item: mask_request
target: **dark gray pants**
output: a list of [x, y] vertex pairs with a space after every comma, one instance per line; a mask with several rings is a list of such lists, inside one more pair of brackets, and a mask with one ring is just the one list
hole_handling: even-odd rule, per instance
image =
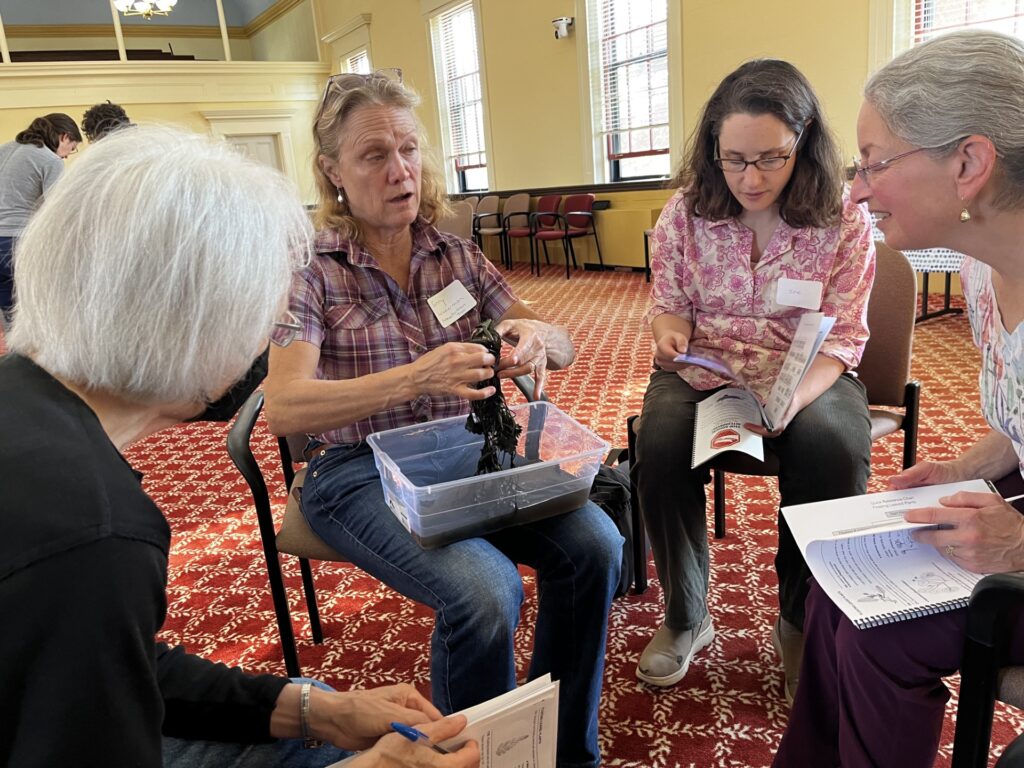
[[[695, 404], [711, 395], [714, 390], [696, 391], [674, 372], [654, 371], [646, 392], [636, 440], [636, 460], [632, 472], [666, 602], [666, 625], [679, 632], [697, 626], [705, 614], [709, 575], [705, 484], [708, 480], [708, 468], [691, 469]], [[783, 506], [863, 494], [870, 474], [870, 424], [864, 387], [857, 378], [844, 374], [825, 392], [798, 414], [779, 438], [765, 439], [765, 448], [779, 457], [779, 488]], [[810, 573], [780, 513], [779, 518], [779, 544], [775, 560], [779, 582], [780, 612], [783, 618], [802, 629]]]

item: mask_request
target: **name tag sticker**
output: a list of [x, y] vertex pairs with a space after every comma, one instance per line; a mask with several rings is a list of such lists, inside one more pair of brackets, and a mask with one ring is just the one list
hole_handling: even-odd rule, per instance
[[780, 278], [778, 282], [776, 303], [782, 306], [791, 306], [815, 310], [820, 309], [823, 287], [821, 282], [809, 280], [798, 280], [787, 278]]
[[463, 316], [475, 306], [477, 302], [465, 287], [459, 279], [455, 281], [433, 296], [427, 299], [429, 305], [441, 325], [446, 328]]

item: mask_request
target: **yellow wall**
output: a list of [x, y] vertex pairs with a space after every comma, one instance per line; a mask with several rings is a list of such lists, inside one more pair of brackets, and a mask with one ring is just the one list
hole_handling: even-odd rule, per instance
[[[584, 12], [584, 0], [478, 0], [492, 145], [487, 149], [497, 190], [590, 183], [583, 173], [585, 147], [581, 146], [581, 125], [590, 119], [582, 113], [580, 94], [589, 89], [578, 64], [585, 42], [576, 30], [567, 38], [555, 41], [550, 20], [559, 15], [580, 17]], [[803, 70], [815, 87], [846, 155], [851, 155], [855, 146], [855, 126], [861, 87], [868, 73], [869, 3], [863, 0], [847, 3], [816, 0], [780, 0], [769, 4], [748, 0], [668, 0], [681, 5], [682, 60], [672, 62], [682, 83], [684, 131], [688, 134], [695, 124], [702, 105], [723, 76], [750, 57], [767, 56], [785, 57]], [[420, 0], [316, 0], [322, 34], [341, 26], [358, 14], [370, 14], [371, 53], [375, 67], [399, 66], [425, 99], [421, 115], [435, 144], [439, 135], [428, 28]]]
[[[348, 23], [358, 14], [371, 14], [370, 35], [371, 63], [376, 68], [397, 67], [403, 69], [403, 81], [420, 95], [422, 101], [418, 114], [425, 127], [428, 141], [440, 157], [441, 150], [439, 121], [427, 19], [421, 13], [420, 0], [316, 0], [320, 32], [322, 36]], [[323, 60], [328, 61], [333, 57], [325, 56]]]
[[5, 142], [27, 126], [35, 116], [55, 111], [65, 112], [79, 122], [84, 111], [93, 104], [109, 99], [124, 106], [133, 121], [175, 123], [206, 134], [212, 129], [202, 112], [227, 110], [242, 114], [285, 110], [293, 113], [288, 120], [292, 143], [291, 164], [295, 170], [294, 180], [305, 203], [315, 200], [311, 169], [312, 143], [309, 128], [326, 73], [325, 65], [311, 63], [211, 62], [139, 62], [90, 64], [61, 62], [35, 65], [23, 64], [0, 66], [0, 120], [0, 137]]
[[761, 56], [787, 58], [807, 76], [823, 104], [824, 110], [843, 146], [845, 156], [852, 156], [856, 146], [855, 127], [862, 86], [869, 73], [868, 60], [869, 4], [866, 0], [839, 2], [835, 0], [780, 0], [766, 4], [749, 0], [674, 0], [683, 2], [683, 77], [685, 122], [687, 133], [693, 128], [703, 104], [721, 79], [744, 60]]
[[305, 0], [265, 28], [253, 34], [250, 40], [252, 59], [262, 61], [316, 61], [318, 57], [318, 43], [316, 39], [311, 0]]

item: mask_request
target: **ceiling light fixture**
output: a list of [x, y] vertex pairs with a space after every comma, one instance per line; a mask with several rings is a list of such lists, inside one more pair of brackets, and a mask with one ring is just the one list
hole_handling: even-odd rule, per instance
[[135, 16], [142, 16], [149, 21], [154, 15], [168, 16], [179, 0], [114, 0], [114, 7], [126, 17]]

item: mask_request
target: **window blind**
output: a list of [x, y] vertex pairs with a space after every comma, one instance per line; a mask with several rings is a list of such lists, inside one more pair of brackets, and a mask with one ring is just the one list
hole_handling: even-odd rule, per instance
[[1000, 32], [1024, 38], [1024, 0], [913, 0], [912, 27], [912, 43], [917, 44], [951, 31], [962, 29], [983, 29]]
[[456, 174], [461, 174], [470, 169], [486, 168], [482, 96], [475, 16], [472, 3], [468, 2], [450, 9], [434, 17], [432, 25], [436, 55], [438, 91], [443, 101], [442, 112], [449, 140], [447, 162], [453, 163]]
[[604, 136], [609, 161], [669, 153], [668, 62], [667, 39], [667, 0], [599, 0], [596, 16], [601, 110], [602, 117], [599, 132]]
[[364, 49], [346, 59], [345, 71], [351, 73], [368, 74], [372, 71], [371, 68], [369, 56], [367, 51]]

